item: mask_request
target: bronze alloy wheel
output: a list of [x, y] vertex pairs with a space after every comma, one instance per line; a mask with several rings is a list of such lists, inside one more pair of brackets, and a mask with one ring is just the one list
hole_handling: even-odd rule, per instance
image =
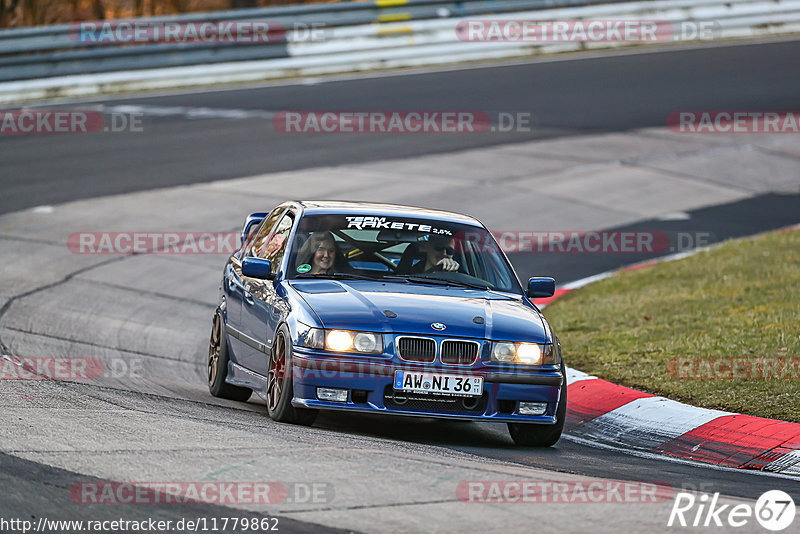
[[268, 376], [267, 397], [268, 407], [271, 412], [276, 411], [281, 400], [281, 396], [284, 388], [286, 361], [285, 355], [286, 349], [286, 340], [281, 332], [276, 338], [270, 357]]
[[213, 396], [232, 400], [245, 401], [251, 396], [252, 390], [246, 387], [238, 386], [227, 383], [228, 375], [228, 348], [225, 335], [225, 325], [222, 317], [219, 312], [214, 314], [209, 344], [207, 376], [209, 389]]
[[221, 325], [220, 327], [221, 320], [219, 314], [214, 315], [209, 347], [208, 368], [208, 380], [209, 384], [213, 384], [217, 376], [219, 365], [219, 360], [221, 348]]
[[312, 424], [317, 414], [317, 410], [292, 406], [293, 394], [293, 381], [291, 373], [291, 358], [292, 352], [291, 337], [288, 327], [284, 324], [279, 327], [273, 342], [273, 349], [269, 354], [266, 392], [267, 412], [272, 419], [279, 422], [307, 425]]

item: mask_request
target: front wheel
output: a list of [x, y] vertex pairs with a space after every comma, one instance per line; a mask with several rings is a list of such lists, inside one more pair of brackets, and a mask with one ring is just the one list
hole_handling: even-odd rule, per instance
[[563, 382], [561, 388], [559, 402], [556, 412], [556, 423], [552, 425], [547, 425], [520, 423], [507, 423], [509, 432], [515, 444], [521, 446], [544, 447], [549, 447], [557, 443], [561, 436], [565, 423], [567, 403], [567, 388], [565, 367], [562, 361], [561, 367], [563, 378]]
[[318, 410], [296, 408], [291, 405], [293, 394], [293, 384], [291, 374], [291, 339], [288, 329], [285, 325], [281, 325], [277, 332], [270, 356], [268, 367], [267, 400], [267, 410], [271, 419], [280, 422], [304, 425], [312, 425], [317, 415]]
[[208, 382], [210, 393], [216, 397], [239, 401], [247, 401], [252, 393], [252, 389], [231, 385], [226, 382], [228, 370], [228, 352], [224, 322], [219, 312], [214, 315], [210, 340], [208, 363]]

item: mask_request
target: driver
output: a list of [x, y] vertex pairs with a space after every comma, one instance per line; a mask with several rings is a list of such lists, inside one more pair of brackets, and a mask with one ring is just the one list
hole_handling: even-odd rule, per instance
[[297, 265], [310, 264], [310, 274], [332, 274], [335, 270], [335, 263], [338, 258], [338, 249], [333, 235], [329, 232], [316, 232], [310, 236], [301, 248], [298, 254], [297, 261]]
[[455, 252], [453, 237], [440, 236], [434, 237], [420, 243], [420, 250], [424, 255], [424, 260], [418, 262], [411, 268], [411, 272], [415, 274], [440, 270], [445, 271], [457, 271], [461, 265], [453, 259]]

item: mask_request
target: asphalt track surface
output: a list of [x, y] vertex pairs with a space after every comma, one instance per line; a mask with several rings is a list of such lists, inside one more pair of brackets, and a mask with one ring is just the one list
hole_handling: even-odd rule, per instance
[[[393, 158], [549, 137], [664, 125], [666, 115], [678, 109], [796, 109], [800, 103], [800, 72], [796, 67], [800, 41], [642, 54], [616, 54], [587, 61], [548, 62], [396, 77], [377, 77], [299, 86], [281, 86], [114, 100], [113, 105], [129, 104], [166, 107], [263, 110], [360, 109], [477, 109], [488, 112], [531, 112], [538, 117], [538, 127], [531, 132], [469, 136], [288, 136], [274, 132], [262, 119], [190, 119], [181, 114], [150, 118], [150, 127], [143, 133], [95, 135], [90, 142], [80, 136], [0, 138], [0, 213], [72, 200], [279, 171]], [[552, 450], [515, 449], [502, 425], [439, 423], [393, 418], [323, 414], [313, 428], [330, 443], [353, 436], [387, 439], [408, 447], [422, 446], [508, 462], [563, 473], [641, 481], [663, 481], [677, 488], [695, 489], [751, 499], [770, 489], [782, 489], [797, 496], [797, 481], [635, 455], [564, 439]], [[0, 511], [34, 515], [49, 511], [69, 517], [114, 518], [126, 514], [170, 517], [230, 515], [232, 511], [211, 506], [157, 507], [127, 510], [71, 506], [63, 488], [88, 477], [3, 453], [0, 464], [4, 486], [17, 488], [0, 496]], [[712, 232], [715, 240], [753, 233], [797, 222], [798, 195], [763, 195], [746, 200], [691, 211], [691, 222], [650, 220], [623, 228], [674, 231], [702, 227]], [[565, 281], [621, 266], [638, 258], [610, 254], [573, 258], [556, 254], [537, 258], [535, 266], [525, 264], [529, 257], [514, 258], [517, 268], [555, 272]], [[182, 390], [180, 395], [198, 417], [224, 417], [235, 408], [237, 419], [274, 428], [259, 403], [219, 405], [211, 400], [202, 383]], [[154, 412], [170, 412], [167, 401], [147, 392], [110, 389], [92, 393], [125, 405], [134, 397], [152, 400]], [[286, 520], [286, 531], [324, 531], [320, 526]], [[54, 388], [79, 395], [81, 386], [56, 383]]]
[[[392, 110], [469, 110], [486, 112], [496, 122], [499, 113], [530, 113], [535, 125], [530, 131], [474, 134], [386, 135], [285, 134], [275, 131], [270, 121], [261, 118], [189, 120], [182, 114], [161, 117], [147, 115], [145, 133], [91, 134], [91, 141], [82, 135], [0, 137], [0, 213], [89, 197], [239, 177], [284, 170], [380, 160], [542, 138], [619, 131], [650, 126], [665, 126], [668, 114], [680, 110], [793, 110], [800, 106], [800, 40], [764, 44], [720, 46], [649, 53], [588, 54], [589, 59], [534, 62], [530, 64], [396, 76], [368, 77], [306, 85], [284, 85], [151, 97], [133, 97], [114, 100], [112, 104], [277, 112], [287, 110], [387, 111]], [[64, 107], [77, 110], [83, 106], [71, 104]]]

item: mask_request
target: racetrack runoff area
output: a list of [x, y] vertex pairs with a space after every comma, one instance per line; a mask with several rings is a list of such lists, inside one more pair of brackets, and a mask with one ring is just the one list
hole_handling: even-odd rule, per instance
[[[248, 212], [265, 210], [288, 198], [356, 199], [414, 204], [471, 213], [492, 229], [528, 231], [599, 230], [633, 224], [644, 219], [690, 217], [691, 210], [750, 199], [769, 192], [800, 192], [800, 140], [794, 135], [678, 134], [664, 129], [539, 141], [408, 159], [278, 173], [87, 200], [0, 216], [0, 252], [5, 259], [0, 299], [5, 303], [0, 331], [4, 351], [17, 356], [80, 356], [100, 359], [111, 372], [86, 382], [20, 380], [4, 385], [0, 424], [9, 430], [0, 443], [3, 453], [75, 473], [61, 490], [60, 513], [72, 517], [94, 513], [94, 507], [77, 505], [68, 498], [69, 485], [88, 477], [117, 481], [267, 480], [331, 484], [334, 498], [317, 501], [233, 505], [334, 527], [373, 532], [418, 532], [437, 524], [437, 532], [484, 531], [529, 532], [532, 523], [549, 532], [569, 524], [569, 531], [618, 532], [620, 528], [664, 531], [672, 501], [621, 503], [548, 503], [537, 506], [464, 502], [458, 498], [459, 485], [466, 481], [529, 480], [574, 483], [586, 477], [540, 468], [543, 463], [565, 458], [558, 471], [584, 470], [593, 460], [569, 461], [568, 444], [551, 452], [522, 451], [510, 461], [505, 458], [511, 443], [491, 426], [442, 424], [423, 421], [378, 423], [370, 419], [325, 418], [312, 429], [271, 423], [256, 400], [244, 405], [211, 398], [205, 386], [205, 356], [224, 254], [112, 255], [73, 254], [66, 242], [73, 232], [236, 231]], [[770, 488], [796, 487], [796, 481], [743, 473], [727, 486], [701, 466], [692, 480], [707, 481], [730, 496], [733, 485]], [[688, 478], [676, 464], [655, 462], [640, 476], [650, 481], [669, 479], [675, 488]], [[637, 460], [624, 456], [593, 478], [636, 477], [623, 465]], [[441, 427], [461, 442], [440, 435], [433, 444], [419, 435], [436, 432]], [[749, 497], [723, 497], [719, 504], [753, 503]], [[19, 513], [39, 513], [32, 500], [18, 504]], [[761, 531], [753, 522], [737, 532]]]

